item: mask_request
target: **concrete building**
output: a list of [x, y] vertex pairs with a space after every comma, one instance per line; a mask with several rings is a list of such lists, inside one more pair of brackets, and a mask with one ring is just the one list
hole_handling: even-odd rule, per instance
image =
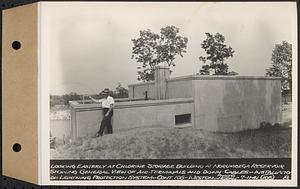
[[[190, 127], [212, 131], [229, 132], [235, 132], [243, 130], [259, 128], [261, 122], [265, 122], [276, 123], [281, 122], [281, 85], [280, 78], [260, 77], [230, 76], [206, 76], [194, 75], [174, 78], [170, 78], [170, 72], [168, 67], [162, 66], [158, 66], [155, 71], [155, 82], [146, 82], [129, 85], [129, 99], [117, 100], [114, 108], [113, 125], [114, 132], [135, 128], [156, 126], [163, 127]], [[71, 101], [71, 135], [73, 139], [79, 136], [95, 134], [99, 128], [100, 123], [102, 119], [102, 110], [99, 104], [86, 103], [84, 104], [80, 101]]]

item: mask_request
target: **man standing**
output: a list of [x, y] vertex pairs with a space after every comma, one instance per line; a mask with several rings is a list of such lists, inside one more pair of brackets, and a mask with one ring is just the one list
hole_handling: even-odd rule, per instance
[[89, 97], [92, 101], [97, 103], [101, 103], [103, 110], [103, 118], [101, 122], [100, 128], [96, 135], [96, 137], [102, 136], [105, 128], [107, 129], [108, 134], [112, 134], [113, 130], [112, 129], [111, 119], [113, 115], [113, 111], [114, 99], [109, 94], [109, 90], [110, 89], [106, 88], [99, 94], [101, 97], [101, 93], [105, 97], [99, 100], [92, 98], [94, 97], [89, 96]]

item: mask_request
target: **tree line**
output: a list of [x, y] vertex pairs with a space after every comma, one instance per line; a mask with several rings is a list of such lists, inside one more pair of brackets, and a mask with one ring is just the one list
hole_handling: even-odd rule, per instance
[[[76, 92], [72, 92], [67, 94], [61, 95], [50, 95], [50, 108], [55, 107], [53, 106], [60, 105], [69, 106], [69, 101], [82, 100], [83, 100], [84, 96], [87, 96], [87, 93], [86, 95], [78, 94]], [[128, 98], [128, 89], [124, 88], [119, 81], [115, 90], [110, 90], [109, 94], [115, 98]], [[96, 97], [94, 98], [99, 98], [100, 95], [100, 98], [104, 97], [101, 93], [99, 94], [88, 94], [90, 95]]]
[[[150, 30], [140, 30], [138, 38], [132, 40], [133, 44], [132, 51], [132, 58], [142, 65], [137, 68], [138, 69], [137, 73], [138, 75], [137, 79], [143, 81], [150, 81], [154, 80], [154, 70], [157, 65], [163, 63], [173, 69], [176, 65], [174, 59], [179, 56], [182, 58], [187, 51], [188, 38], [180, 35], [179, 32], [179, 28], [172, 26], [167, 26], [160, 29], [160, 34], [155, 33]], [[227, 59], [233, 56], [235, 52], [231, 46], [225, 44], [225, 37], [219, 33], [213, 34], [205, 32], [206, 38], [201, 44], [201, 48], [203, 48], [207, 56], [200, 56], [199, 60], [203, 65], [197, 74], [202, 75], [238, 75], [238, 73], [234, 71], [230, 71], [229, 66], [225, 61]], [[286, 41], [282, 41], [280, 44], [276, 44], [272, 52], [271, 65], [266, 71], [266, 77], [281, 77], [282, 89], [282, 93], [287, 93], [291, 94], [292, 86], [292, 45]]]

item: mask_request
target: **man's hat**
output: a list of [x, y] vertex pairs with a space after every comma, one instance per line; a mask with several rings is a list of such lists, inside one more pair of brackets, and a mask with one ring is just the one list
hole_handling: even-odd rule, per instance
[[110, 90], [107, 88], [106, 88], [100, 93], [103, 94], [109, 94]]

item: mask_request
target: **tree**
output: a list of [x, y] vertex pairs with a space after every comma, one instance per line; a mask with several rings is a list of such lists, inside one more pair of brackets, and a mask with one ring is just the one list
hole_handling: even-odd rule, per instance
[[157, 45], [158, 54], [158, 58], [159, 62], [164, 62], [168, 64], [168, 66], [175, 66], [174, 60], [175, 60], [176, 55], [181, 55], [179, 56], [183, 57], [183, 53], [186, 53], [187, 44], [188, 40], [186, 37], [184, 37], [177, 35], [179, 33], [179, 29], [174, 26], [168, 26], [166, 27], [161, 29], [160, 36], [160, 41], [158, 47]]
[[78, 100], [82, 100], [82, 95], [80, 95], [75, 92], [71, 92], [71, 93], [63, 95], [62, 98], [64, 102], [64, 105], [69, 105], [69, 101]]
[[148, 81], [150, 80], [154, 80], [154, 76], [153, 71], [158, 62], [157, 59], [157, 51], [158, 41], [160, 37], [159, 35], [154, 33], [149, 30], [144, 30], [146, 31], [140, 31], [140, 37], [137, 39], [133, 39], [132, 41], [134, 45], [132, 49], [133, 50], [132, 54], [132, 58], [135, 58], [137, 62], [142, 63], [143, 68], [141, 72], [140, 67], [138, 69], [138, 80]]
[[273, 50], [272, 51], [272, 56], [271, 58], [272, 64], [270, 68], [266, 69], [266, 76], [271, 77], [281, 77], [282, 94], [287, 92], [287, 93], [291, 94], [292, 88], [292, 45], [285, 41], [281, 41], [283, 42], [280, 44], [276, 44]]
[[149, 30], [140, 31], [140, 37], [136, 39], [132, 39], [133, 44], [132, 53], [132, 59], [134, 59], [138, 62], [142, 64], [142, 67], [138, 67], [138, 80], [147, 81], [154, 80], [154, 71], [156, 66], [161, 63], [165, 63], [169, 66], [176, 66], [174, 61], [177, 55], [183, 57], [183, 53], [186, 53], [188, 39], [179, 35], [179, 28], [172, 26], [167, 26], [160, 29], [160, 34], [157, 34]]
[[124, 88], [119, 81], [118, 84], [116, 88], [116, 90], [114, 96], [117, 98], [128, 98], [128, 89]]
[[[232, 48], [232, 47], [225, 45], [225, 37], [219, 33], [217, 33], [213, 35], [209, 33], [205, 33], [207, 38], [205, 39], [201, 45], [201, 46], [205, 51], [207, 55], [206, 57], [202, 56], [199, 57], [199, 60], [204, 63], [200, 72], [201, 75], [209, 75], [212, 71], [214, 76], [215, 75], [237, 75], [237, 73], [233, 71], [229, 72], [228, 70], [228, 66], [225, 62], [224, 64], [225, 59], [230, 58], [228, 57], [233, 57], [234, 52]], [[206, 64], [208, 60], [209, 62], [210, 63]]]

